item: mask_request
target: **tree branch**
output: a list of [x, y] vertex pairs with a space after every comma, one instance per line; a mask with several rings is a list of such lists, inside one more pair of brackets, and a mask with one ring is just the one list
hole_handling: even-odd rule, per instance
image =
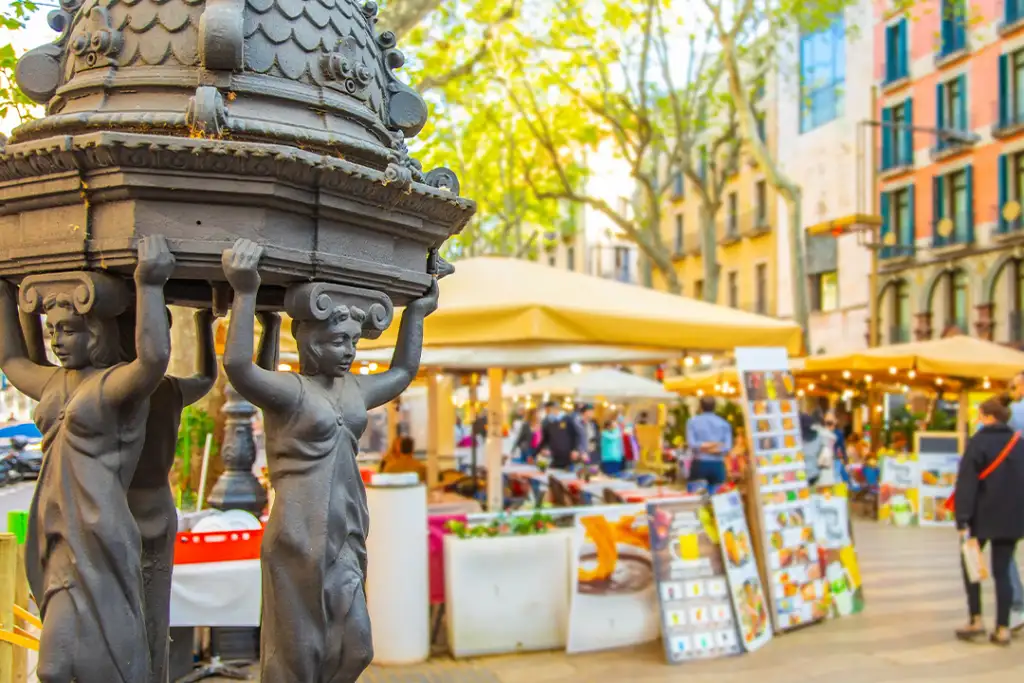
[[436, 76], [428, 76], [421, 80], [417, 86], [417, 90], [421, 93], [446, 86], [453, 81], [463, 78], [472, 74], [476, 67], [486, 59], [490, 53], [495, 35], [500, 27], [516, 18], [519, 14], [520, 0], [512, 0], [499, 16], [485, 28], [478, 47], [466, 60], [444, 73]]

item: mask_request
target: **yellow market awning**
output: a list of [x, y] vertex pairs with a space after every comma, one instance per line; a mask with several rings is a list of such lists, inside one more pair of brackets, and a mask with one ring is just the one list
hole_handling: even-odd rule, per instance
[[1004, 381], [1024, 370], [1024, 353], [1003, 345], [973, 337], [958, 335], [940, 339], [883, 346], [847, 354], [813, 356], [805, 359], [806, 371], [827, 372], [840, 372], [844, 370], [882, 373], [894, 368], [897, 372], [913, 370], [918, 373], [960, 379]]
[[[664, 385], [667, 390], [684, 395], [703, 395], [724, 396], [739, 395], [740, 391], [738, 372], [735, 366], [694, 372], [683, 375], [674, 376], [665, 378]], [[798, 384], [800, 379], [799, 373], [804, 367], [803, 359], [790, 359], [790, 369], [797, 376]]]
[[[425, 345], [432, 346], [545, 343], [556, 344], [598, 344], [669, 349], [720, 350], [743, 346], [782, 346], [795, 354], [801, 351], [801, 330], [796, 324], [662, 292], [512, 258], [484, 257], [457, 261], [455, 274], [440, 280], [440, 309], [426, 320]], [[396, 321], [379, 339], [360, 342], [364, 349], [394, 346], [400, 313], [396, 311]]]

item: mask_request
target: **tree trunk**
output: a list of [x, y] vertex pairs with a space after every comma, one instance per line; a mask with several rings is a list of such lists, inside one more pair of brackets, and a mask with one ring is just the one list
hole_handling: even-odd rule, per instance
[[703, 277], [703, 300], [712, 303], [718, 303], [718, 294], [720, 269], [717, 259], [717, 236], [716, 217], [719, 207], [715, 206], [707, 207], [701, 205], [700, 214], [700, 236], [702, 255]]
[[441, 4], [441, 0], [389, 0], [381, 11], [379, 22], [380, 29], [394, 32], [399, 41], [431, 12]]
[[789, 230], [791, 261], [791, 273], [793, 293], [793, 319], [802, 329], [805, 352], [811, 353], [809, 326], [809, 310], [808, 283], [805, 271], [805, 263], [802, 218], [802, 192], [799, 186], [790, 186], [780, 193], [786, 205], [789, 216]]

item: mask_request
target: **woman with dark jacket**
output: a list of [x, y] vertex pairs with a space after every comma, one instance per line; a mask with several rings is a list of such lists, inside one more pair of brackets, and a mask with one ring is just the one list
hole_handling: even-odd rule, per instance
[[[991, 543], [991, 572], [996, 586], [997, 608], [996, 629], [990, 639], [993, 644], [1005, 646], [1010, 645], [1009, 619], [1013, 594], [1009, 570], [1018, 540], [1024, 535], [1024, 439], [1019, 439], [1010, 447], [1016, 433], [1008, 426], [1010, 397], [1004, 395], [984, 401], [979, 409], [982, 426], [970, 440], [960, 464], [954, 498], [957, 526], [962, 538], [974, 537], [982, 547]], [[970, 617], [970, 625], [957, 631], [957, 637], [963, 640], [974, 640], [986, 635], [981, 616], [980, 583], [970, 583], [964, 566], [964, 577]], [[980, 476], [987, 470], [991, 470], [983, 481]], [[1000, 455], [1005, 451], [1008, 455], [1000, 462]]]

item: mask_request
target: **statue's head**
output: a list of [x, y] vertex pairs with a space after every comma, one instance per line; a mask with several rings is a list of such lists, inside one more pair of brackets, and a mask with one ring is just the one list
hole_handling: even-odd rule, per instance
[[361, 336], [366, 315], [361, 309], [344, 305], [339, 305], [332, 308], [324, 320], [293, 321], [292, 332], [297, 344], [300, 372], [305, 375], [324, 375], [339, 377], [348, 372], [355, 358], [356, 347]]
[[51, 348], [63, 367], [74, 370], [90, 367], [105, 368], [123, 361], [117, 318], [100, 316], [93, 313], [83, 314], [77, 312], [71, 294], [51, 293], [44, 298], [42, 306], [50, 339]]

